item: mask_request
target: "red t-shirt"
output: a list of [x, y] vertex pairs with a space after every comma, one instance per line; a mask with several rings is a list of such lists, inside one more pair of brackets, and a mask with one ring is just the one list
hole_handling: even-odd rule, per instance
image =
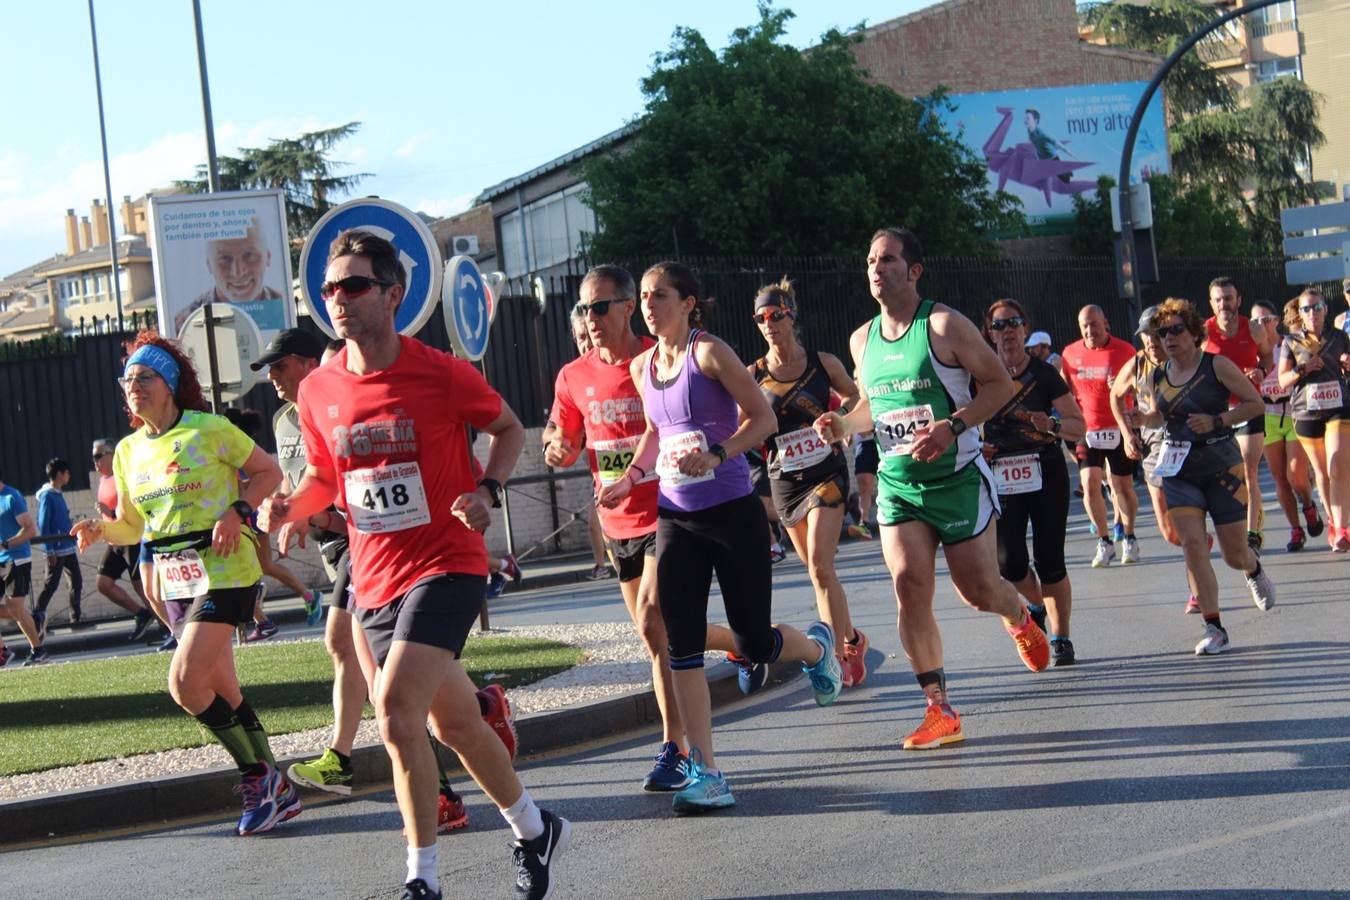
[[[1244, 316], [1238, 316], [1238, 324], [1237, 335], [1231, 338], [1224, 335], [1220, 329], [1216, 316], [1205, 321], [1206, 339], [1202, 347], [1204, 351], [1223, 356], [1231, 360], [1244, 372], [1257, 367], [1260, 359], [1260, 349], [1252, 335], [1249, 319]], [[1238, 403], [1238, 397], [1230, 394], [1230, 404]], [[1259, 387], [1260, 381], [1253, 382]]]
[[[118, 506], [118, 495], [115, 476], [102, 476], [100, 473], [96, 501], [113, 510], [116, 511]], [[115, 516], [108, 516], [104, 515], [103, 518], [108, 521], [115, 521]]]
[[1109, 335], [1107, 342], [1102, 348], [1090, 349], [1080, 340], [1064, 348], [1062, 352], [1063, 364], [1063, 375], [1084, 415], [1087, 430], [1117, 429], [1118, 425], [1111, 410], [1109, 399], [1111, 386], [1116, 373], [1134, 357], [1135, 350], [1131, 344]]
[[357, 606], [376, 609], [398, 599], [425, 577], [453, 572], [487, 577], [487, 559], [483, 536], [464, 525], [450, 510], [457, 497], [476, 489], [465, 423], [481, 429], [501, 415], [502, 400], [473, 365], [404, 336], [398, 358], [390, 368], [360, 376], [346, 369], [346, 349], [302, 381], [297, 402], [308, 464], [335, 471], [338, 484], [337, 505], [347, 517], [353, 581]]
[[[556, 377], [551, 421], [565, 432], [584, 430], [590, 467], [596, 490], [621, 478], [646, 427], [641, 397], [631, 377], [628, 358], [611, 365], [602, 361], [595, 349], [565, 365]], [[656, 528], [658, 481], [653, 471], [631, 490], [628, 496], [615, 508], [598, 507], [603, 531], [609, 538], [624, 539], [648, 534]], [[640, 353], [655, 344], [651, 338], [642, 337]]]

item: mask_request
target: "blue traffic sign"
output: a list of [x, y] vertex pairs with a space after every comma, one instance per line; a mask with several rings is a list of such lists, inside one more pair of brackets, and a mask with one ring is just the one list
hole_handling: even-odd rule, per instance
[[407, 276], [407, 290], [395, 316], [395, 328], [400, 334], [411, 335], [420, 330], [431, 316], [440, 298], [442, 260], [434, 235], [419, 216], [399, 204], [377, 198], [362, 198], [345, 203], [332, 209], [321, 218], [307, 236], [300, 258], [300, 285], [303, 299], [315, 323], [331, 337], [338, 337], [320, 293], [326, 269], [329, 248], [340, 233], [352, 229], [362, 229], [390, 241], [398, 251]]
[[459, 255], [452, 258], [447, 265], [442, 290], [442, 299], [448, 336], [456, 355], [463, 359], [476, 362], [482, 358], [487, 348], [493, 316], [493, 296], [474, 260], [467, 256]]

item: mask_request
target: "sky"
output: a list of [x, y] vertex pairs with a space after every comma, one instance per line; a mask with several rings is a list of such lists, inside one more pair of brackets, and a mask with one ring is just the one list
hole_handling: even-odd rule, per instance
[[[383, 4], [342, 0], [200, 0], [218, 155], [350, 121], [362, 122], [359, 132], [334, 148], [347, 173], [370, 173], [355, 195], [377, 195], [438, 217], [465, 210], [483, 188], [519, 174], [620, 127], [643, 111], [640, 82], [677, 27], [692, 27], [719, 50], [735, 29], [758, 21], [755, 0], [685, 0], [681, 4], [538, 0], [465, 3], [458, 0], [389, 0]], [[92, 199], [105, 197], [88, 10], [85, 0], [45, 0], [8, 6], [0, 39], [0, 83], [5, 83], [3, 136], [0, 140], [0, 277], [65, 249], [64, 211], [87, 217]], [[114, 203], [192, 176], [206, 154], [191, 0], [94, 0]], [[830, 27], [877, 24], [921, 8], [935, 0], [796, 0], [787, 40], [797, 47], [811, 46]]]

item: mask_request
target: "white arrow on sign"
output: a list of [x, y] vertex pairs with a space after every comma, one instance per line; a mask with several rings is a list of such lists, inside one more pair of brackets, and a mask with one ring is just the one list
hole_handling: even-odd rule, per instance
[[[460, 285], [461, 290], [472, 287], [477, 283], [470, 272], [461, 276]], [[486, 316], [479, 316], [477, 325], [473, 332], [473, 336], [475, 340], [481, 336], [485, 324]]]

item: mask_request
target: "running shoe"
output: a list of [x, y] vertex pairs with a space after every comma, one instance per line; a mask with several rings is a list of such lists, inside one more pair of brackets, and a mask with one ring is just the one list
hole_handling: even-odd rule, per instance
[[418, 878], [406, 883], [400, 900], [442, 900], [442, 894], [438, 891], [433, 890], [423, 879]]
[[271, 830], [276, 824], [298, 814], [301, 810], [298, 794], [275, 768], [264, 763], [265, 773], [258, 775], [245, 775], [234, 791], [243, 797], [243, 811], [236, 830], [241, 837]]
[[1095, 554], [1091, 564], [1092, 567], [1107, 567], [1112, 559], [1115, 557], [1115, 548], [1113, 543], [1107, 538], [1104, 537], [1099, 539]]
[[178, 641], [176, 636], [170, 633], [158, 647], [156, 652], [171, 652], [177, 649]]
[[156, 620], [155, 615], [148, 609], [142, 608], [135, 613], [133, 628], [132, 632], [128, 640], [134, 642], [142, 640], [151, 626]]
[[1198, 598], [1195, 594], [1190, 594], [1186, 602], [1184, 610], [1185, 614], [1199, 614], [1201, 609]]
[[1341, 528], [1335, 541], [1333, 551], [1339, 553], [1350, 551], [1350, 528]]
[[1119, 543], [1125, 540], [1125, 531], [1122, 523], [1118, 522], [1114, 522], [1111, 529], [1110, 538], [1113, 543]]
[[1020, 656], [1028, 668], [1034, 672], [1044, 671], [1050, 664], [1050, 649], [1044, 633], [1027, 613], [1022, 625], [1010, 628], [1005, 625], [1006, 629], [1015, 642]]
[[1036, 606], [1028, 603], [1026, 607], [1029, 614], [1043, 632], [1046, 630], [1047, 610], [1044, 605]]
[[322, 601], [322, 595], [320, 591], [316, 590], [310, 590], [302, 600], [306, 616], [305, 620], [307, 626], [313, 626], [319, 622], [323, 614]]
[[1137, 563], [1140, 558], [1138, 543], [1136, 538], [1132, 537], [1126, 537], [1123, 542], [1121, 559], [1121, 563], [1125, 565]]
[[656, 757], [655, 764], [643, 781], [643, 791], [658, 792], [678, 791], [690, 784], [689, 769], [689, 760], [679, 749], [675, 742], [666, 742], [661, 745], [660, 751]]
[[546, 810], [540, 809], [545, 831], [533, 840], [519, 839], [513, 843], [513, 860], [516, 868], [515, 897], [521, 900], [545, 900], [554, 896], [556, 884], [555, 877], [558, 856], [566, 850], [571, 838], [572, 827], [569, 821]]
[[23, 665], [24, 667], [33, 666], [44, 664], [50, 662], [50, 653], [45, 647], [45, 645], [40, 645], [31, 651], [27, 659]]
[[1050, 641], [1052, 661], [1052, 665], [1056, 667], [1075, 665], [1076, 659], [1073, 644], [1069, 638], [1055, 638]]
[[45, 641], [47, 616], [46, 611], [34, 610], [32, 616], [34, 623], [40, 642]]
[[0, 668], [2, 668], [9, 662], [13, 655], [7, 646], [0, 641]]
[[786, 558], [786, 551], [781, 545], [775, 544], [769, 548], [769, 553], [771, 564], [776, 564], [782, 561]]
[[453, 831], [467, 827], [468, 823], [468, 815], [462, 798], [456, 795], [447, 794], [446, 789], [438, 791], [438, 812], [436, 834], [447, 834]]
[[847, 532], [850, 537], [856, 540], [869, 541], [874, 539], [873, 534], [866, 524], [862, 523], [852, 524], [847, 526]]
[[1247, 543], [1250, 548], [1259, 555], [1263, 549], [1264, 541], [1264, 532], [1247, 530]]
[[1229, 639], [1225, 629], [1211, 622], [1205, 622], [1205, 635], [1195, 648], [1195, 654], [1199, 656], [1220, 654], [1229, 648]]
[[920, 726], [905, 738], [902, 747], [906, 750], [921, 750], [934, 749], [947, 744], [960, 742], [964, 740], [959, 714], [948, 705], [942, 704], [930, 703], [927, 708], [924, 719]]
[[292, 764], [286, 772], [291, 781], [313, 788], [348, 797], [352, 790], [353, 773], [350, 769], [344, 770], [341, 761], [335, 752], [330, 747], [320, 756], [310, 761]]
[[1306, 535], [1304, 529], [1298, 526], [1293, 526], [1290, 531], [1290, 539], [1286, 547], [1286, 552], [1290, 553], [1301, 551], [1304, 547], [1306, 543]]
[[738, 667], [738, 686], [742, 693], [747, 696], [759, 690], [767, 682], [768, 666], [764, 663], [753, 663], [748, 659], [728, 652], [726, 660]]
[[278, 631], [278, 627], [271, 619], [266, 619], [261, 623], [256, 623], [251, 631], [245, 636], [245, 641], [249, 643], [264, 641], [276, 635]]
[[723, 774], [719, 773], [713, 774], [703, 767], [696, 748], [691, 754], [688, 771], [691, 783], [674, 795], [673, 802], [673, 811], [677, 814], [699, 813], [735, 805], [735, 799]]
[[492, 728], [505, 747], [511, 760], [515, 761], [518, 751], [518, 737], [514, 724], [514, 712], [504, 689], [500, 685], [492, 684], [476, 692], [487, 708], [482, 717]]
[[1302, 509], [1307, 523], [1307, 532], [1309, 536], [1314, 538], [1320, 536], [1323, 530], [1324, 524], [1316, 504], [1309, 504]]
[[837, 698], [841, 689], [841, 674], [839, 662], [834, 653], [834, 637], [829, 625], [818, 620], [807, 629], [806, 637], [821, 646], [822, 652], [821, 659], [811, 666], [803, 665], [803, 671], [809, 676], [817, 705], [824, 706], [833, 703]]
[[590, 571], [586, 576], [586, 579], [592, 581], [606, 580], [615, 577], [615, 573], [612, 567], [607, 564], [602, 563], [594, 565]]
[[1253, 601], [1259, 610], [1267, 611], [1275, 605], [1276, 594], [1274, 585], [1266, 570], [1262, 568], [1255, 576], [1247, 576], [1245, 580], [1251, 593]]
[[502, 573], [509, 577], [513, 583], [520, 583], [522, 579], [522, 571], [514, 554], [508, 553], [501, 558]]
[[499, 572], [489, 574], [486, 596], [489, 598], [497, 598], [503, 593], [506, 583], [506, 578]]
[[856, 687], [862, 685], [867, 675], [865, 659], [869, 644], [867, 637], [860, 629], [854, 628], [856, 643], [845, 641], [842, 647], [843, 651], [843, 660], [841, 666], [841, 678], [845, 687]]

